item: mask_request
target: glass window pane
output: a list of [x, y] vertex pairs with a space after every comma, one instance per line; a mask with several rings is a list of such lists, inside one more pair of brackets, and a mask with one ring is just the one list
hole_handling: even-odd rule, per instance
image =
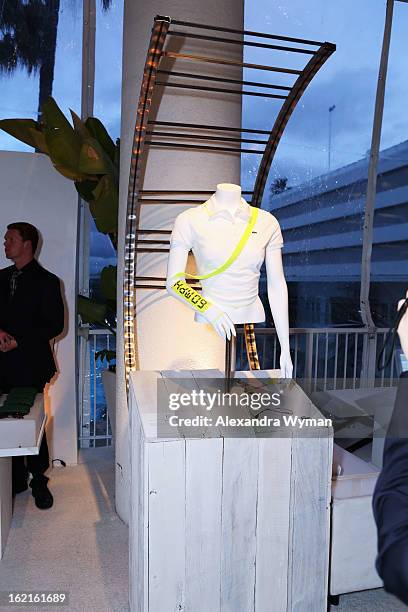
[[408, 91], [408, 84], [406, 76], [406, 34], [408, 26], [408, 3], [395, 2], [384, 108], [380, 157], [378, 170], [377, 193], [375, 210], [371, 275], [370, 300], [374, 321], [380, 327], [386, 327], [392, 323], [395, 316], [397, 301], [404, 296], [408, 287], [407, 273], [408, 267], [408, 146], [407, 138], [408, 130], [408, 114], [406, 108], [406, 102]]
[[[297, 0], [278, 4], [246, 3], [245, 29], [263, 31], [279, 35], [336, 43], [337, 49], [312, 80], [289, 121], [276, 154], [266, 186], [262, 206], [276, 216], [282, 227], [285, 244], [283, 252], [286, 277], [288, 281], [291, 307], [291, 326], [304, 327], [361, 325], [359, 298], [360, 293], [363, 226], [370, 143], [386, 4], [380, 0], [346, 0], [342, 3], [313, 0], [306, 3]], [[252, 97], [244, 99], [243, 126], [270, 130], [282, 103], [272, 100]], [[244, 154], [242, 158], [242, 185], [245, 190], [252, 190], [261, 157]], [[305, 66], [305, 56], [284, 52], [272, 52], [277, 66], [295, 68]], [[272, 62], [263, 50], [245, 48], [245, 61]], [[271, 74], [275, 84], [291, 86], [297, 77]], [[388, 191], [387, 181], [398, 184], [403, 180], [400, 173], [383, 177], [382, 188]], [[263, 279], [263, 298], [267, 304], [265, 279]], [[265, 75], [258, 72], [256, 80], [265, 81]]]
[[[0, 5], [3, 9], [0, 25], [0, 69], [0, 87], [1, 91], [0, 108], [0, 118], [37, 118], [40, 90], [51, 93], [66, 114], [70, 108], [80, 112], [81, 80], [82, 1], [60, 0], [58, 18], [52, 21], [45, 7], [43, 13], [37, 10], [33, 13], [26, 10], [29, 3], [21, 1], [12, 2], [8, 1]], [[7, 150], [29, 151], [31, 148], [0, 130], [0, 149]], [[17, 57], [16, 68], [9, 73], [6, 68], [13, 65], [13, 59]], [[56, 34], [56, 45], [54, 54], [52, 41]], [[28, 33], [30, 44], [26, 44], [24, 37]], [[30, 75], [27, 69], [28, 62], [33, 68]], [[12, 40], [12, 45], [5, 46], [7, 40]], [[44, 30], [43, 41], [38, 34]], [[40, 79], [40, 68], [44, 70]]]
[[112, 0], [110, 8], [106, 10], [102, 10], [102, 2], [98, 0], [97, 5], [96, 50], [95, 81], [95, 94], [94, 115], [102, 121], [113, 140], [120, 136], [121, 99], [122, 50], [123, 14], [123, 0]]
[[[123, 22], [123, 0], [112, 0], [108, 10], [103, 10], [101, 0], [97, 0], [96, 47], [94, 116], [101, 120], [114, 142], [120, 135], [121, 103], [122, 40]], [[90, 234], [90, 296], [96, 298], [100, 298], [100, 272], [105, 266], [116, 265], [117, 257], [109, 237], [97, 231], [93, 221], [91, 221]]]

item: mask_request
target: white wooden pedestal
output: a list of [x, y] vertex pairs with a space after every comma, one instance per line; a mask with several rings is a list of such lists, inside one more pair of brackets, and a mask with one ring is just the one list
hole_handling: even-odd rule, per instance
[[[327, 606], [330, 489], [333, 441], [331, 428], [326, 428], [323, 436], [314, 438], [296, 434], [286, 438], [236, 437], [163, 439], [156, 436], [157, 381], [159, 377], [191, 378], [192, 389], [199, 377], [222, 376], [218, 370], [167, 372], [139, 371], [131, 374], [130, 387], [131, 500], [130, 535], [130, 608], [132, 612], [218, 612], [326, 612]], [[310, 417], [322, 416], [297, 385], [293, 410], [295, 415]], [[236, 377], [252, 377], [251, 372], [237, 372]], [[266, 376], [269, 372], [258, 372], [256, 376]]]
[[[12, 510], [12, 477], [11, 468], [12, 462], [11, 457], [20, 455], [24, 456], [38, 454], [44, 430], [46, 419], [44, 408], [43, 394], [37, 394], [35, 401], [28, 414], [22, 419], [6, 418], [0, 420], [0, 560], [3, 556], [11, 524]], [[0, 405], [2, 404], [6, 396], [0, 396]]]

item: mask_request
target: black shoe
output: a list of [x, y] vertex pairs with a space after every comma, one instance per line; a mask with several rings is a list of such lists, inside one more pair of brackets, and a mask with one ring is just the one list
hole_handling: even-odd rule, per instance
[[12, 488], [12, 494], [13, 496], [17, 494], [21, 493], [27, 490], [28, 488], [27, 480], [25, 481], [21, 481], [17, 483], [14, 483], [13, 481]]
[[48, 509], [52, 507], [53, 503], [53, 497], [47, 486], [49, 478], [43, 475], [34, 476], [29, 485], [32, 490], [32, 494], [35, 500], [35, 505], [40, 509]]

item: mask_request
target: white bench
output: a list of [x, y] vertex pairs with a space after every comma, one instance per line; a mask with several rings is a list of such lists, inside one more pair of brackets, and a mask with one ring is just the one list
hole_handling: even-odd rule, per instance
[[[44, 430], [46, 419], [43, 395], [38, 393], [28, 415], [21, 419], [9, 418], [0, 419], [0, 559], [2, 558], [5, 548], [10, 528], [12, 512], [12, 482], [11, 478], [12, 456], [22, 456], [38, 454]], [[6, 396], [2, 395], [0, 399], [0, 406], [4, 401]]]

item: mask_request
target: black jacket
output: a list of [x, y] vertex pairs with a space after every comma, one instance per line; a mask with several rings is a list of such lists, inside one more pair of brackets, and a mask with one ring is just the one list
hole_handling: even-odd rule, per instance
[[6, 353], [0, 352], [0, 386], [6, 387], [21, 386], [36, 386], [41, 389], [50, 380], [57, 370], [50, 344], [50, 340], [58, 335], [63, 331], [64, 323], [64, 307], [61, 293], [60, 282], [57, 276], [46, 270], [34, 259], [22, 269], [22, 273], [18, 276], [14, 295], [10, 299], [10, 280], [15, 267], [13, 266], [0, 270], [0, 329], [7, 332], [16, 339], [18, 347]]
[[373, 509], [378, 531], [378, 555], [376, 563], [377, 570], [384, 583], [385, 589], [395, 595], [408, 605], [408, 372], [404, 372], [400, 379], [393, 413], [387, 433], [384, 449], [382, 470], [377, 482], [373, 497]]

